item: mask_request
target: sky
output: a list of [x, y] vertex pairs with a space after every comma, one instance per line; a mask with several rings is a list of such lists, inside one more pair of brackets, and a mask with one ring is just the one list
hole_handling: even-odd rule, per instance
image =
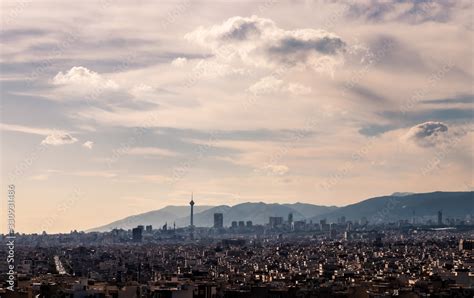
[[[114, 0], [88, 1], [60, 1], [2, 0], [1, 5], [0, 115], [2, 214], [4, 219], [8, 184], [15, 184], [16, 228], [19, 232], [63, 232], [93, 228], [127, 216], [161, 208], [168, 205], [187, 205], [192, 191], [197, 205], [233, 205], [244, 202], [306, 203], [343, 206], [371, 197], [400, 192], [465, 191], [473, 189], [473, 1], [295, 1], [136, 1]], [[0, 225], [5, 232], [6, 222]]]

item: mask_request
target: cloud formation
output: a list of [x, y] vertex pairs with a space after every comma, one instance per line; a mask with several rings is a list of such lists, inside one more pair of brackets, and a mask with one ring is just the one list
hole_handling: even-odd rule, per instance
[[284, 84], [283, 80], [278, 79], [273, 76], [264, 77], [248, 88], [248, 91], [257, 96], [279, 92], [288, 92], [295, 95], [305, 95], [311, 93], [311, 88], [306, 86], [299, 83], [294, 83]]
[[88, 149], [92, 149], [94, 144], [95, 143], [91, 141], [87, 141], [83, 143], [82, 146]]
[[250, 86], [248, 90], [255, 95], [260, 95], [267, 94], [280, 91], [281, 90], [283, 85], [283, 81], [272, 76], [268, 76], [261, 79], [251, 86]]
[[55, 133], [49, 135], [40, 143], [42, 144], [47, 145], [60, 146], [58, 145], [72, 144], [78, 141], [78, 140], [67, 133], [55, 132]]
[[187, 62], [187, 58], [183, 57], [177, 57], [179, 58], [175, 58], [171, 63], [173, 66], [180, 67], [184, 66]]
[[68, 100], [82, 100], [84, 99], [89, 100], [101, 98], [112, 93], [120, 91], [119, 85], [113, 80], [106, 78], [102, 75], [85, 67], [79, 66], [74, 66], [66, 72], [60, 72], [56, 74], [52, 80], [52, 84], [57, 87], [54, 97], [61, 100], [67, 99]]
[[107, 79], [102, 76], [96, 72], [90, 70], [84, 67], [80, 66], [75, 66], [68, 71], [64, 73], [60, 71], [53, 79], [53, 83], [56, 85], [71, 85], [87, 87], [93, 86], [94, 87], [100, 86], [105, 89], [117, 89], [119, 85], [112, 80]]
[[439, 122], [430, 121], [428, 122], [422, 123], [410, 128], [404, 136], [405, 140], [413, 142], [418, 145], [422, 147], [433, 147], [442, 142], [448, 131], [448, 127], [445, 123]]
[[333, 73], [335, 66], [343, 62], [342, 56], [347, 44], [338, 36], [324, 30], [308, 29], [285, 30], [278, 27], [272, 20], [255, 16], [248, 17], [232, 17], [220, 24], [209, 27], [201, 27], [185, 35], [185, 39], [209, 49], [216, 57], [228, 60], [236, 58], [248, 65], [269, 68], [281, 66], [309, 68], [319, 72], [326, 72]]

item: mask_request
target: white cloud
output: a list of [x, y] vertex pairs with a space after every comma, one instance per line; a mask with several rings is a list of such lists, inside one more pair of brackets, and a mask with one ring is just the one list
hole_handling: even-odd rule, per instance
[[185, 39], [198, 44], [211, 50], [216, 57], [228, 61], [234, 58], [240, 59], [244, 64], [260, 67], [275, 67], [279, 66], [292, 67], [307, 67], [319, 72], [333, 73], [335, 67], [343, 62], [341, 53], [345, 51], [345, 42], [338, 36], [323, 30], [308, 29], [285, 30], [280, 28], [271, 20], [255, 16], [250, 17], [232, 17], [221, 24], [206, 28], [201, 27], [185, 35]]
[[72, 85], [85, 87], [89, 87], [91, 86], [96, 87], [100, 86], [105, 89], [117, 89], [119, 85], [112, 80], [106, 79], [101, 75], [84, 67], [80, 66], [75, 66], [65, 73], [59, 72], [53, 79], [53, 83], [56, 85]]
[[82, 146], [88, 149], [92, 149], [94, 144], [95, 143], [91, 141], [87, 141], [83, 143]]
[[272, 76], [268, 76], [261, 79], [257, 82], [248, 88], [251, 93], [257, 96], [278, 92], [288, 92], [295, 95], [305, 95], [311, 93], [311, 88], [298, 83], [292, 83], [285, 85], [283, 81]]
[[78, 141], [78, 140], [67, 133], [56, 132], [54, 133], [49, 135], [40, 143], [47, 145], [53, 145], [55, 146], [68, 144], [72, 144]]
[[236, 67], [226, 63], [217, 60], [207, 59], [201, 59], [192, 70], [193, 74], [192, 73], [191, 79], [200, 78], [211, 78], [222, 77], [228, 75], [237, 74], [242, 75], [250, 72], [244, 68]]
[[187, 58], [183, 57], [179, 57], [175, 59], [170, 63], [174, 66], [179, 67], [180, 67], [184, 66], [187, 62]]
[[281, 90], [283, 85], [283, 81], [272, 76], [268, 76], [261, 79], [257, 82], [251, 86], [249, 87], [249, 91], [255, 95], [261, 95], [280, 91]]
[[[122, 91], [122, 96], [128, 96], [127, 91], [121, 89], [115, 81], [109, 79], [98, 73], [81, 66], [76, 66], [65, 72], [59, 72], [52, 80], [52, 84], [57, 87], [49, 97], [55, 100], [95, 100], [107, 98], [112, 99], [118, 96], [118, 92]], [[116, 96], [111, 96], [112, 93]]]

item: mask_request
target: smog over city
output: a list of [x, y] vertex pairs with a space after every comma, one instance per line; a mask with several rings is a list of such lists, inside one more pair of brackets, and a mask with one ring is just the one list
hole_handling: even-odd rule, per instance
[[167, 0], [163, 1], [125, 0], [1, 0], [0, 5], [0, 161], [1, 169], [0, 234], [0, 298], [21, 297], [173, 298], [428, 297], [474, 297], [474, 3], [469, 0], [233, 0]]

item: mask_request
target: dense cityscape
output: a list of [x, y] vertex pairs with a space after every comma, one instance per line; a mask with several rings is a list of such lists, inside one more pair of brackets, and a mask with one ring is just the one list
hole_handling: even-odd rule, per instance
[[[72, 232], [68, 234], [15, 234], [15, 291], [9, 291], [7, 263], [1, 263], [2, 280], [1, 297], [204, 297], [394, 297], [472, 297], [474, 293], [474, 225], [472, 220], [445, 220], [441, 211], [436, 214], [437, 222], [418, 223], [401, 220], [395, 223], [373, 225], [365, 218], [352, 222], [342, 217], [332, 224], [323, 219], [318, 222], [294, 221], [291, 213], [286, 217], [270, 217], [266, 225], [255, 225], [250, 221], [233, 221], [229, 227], [225, 227], [223, 213], [214, 213], [214, 224], [212, 228], [195, 227], [193, 221], [194, 201], [190, 201], [190, 225], [183, 228], [165, 225], [157, 229], [150, 225], [141, 225], [129, 230], [117, 229], [107, 232]], [[2, 251], [1, 259], [7, 258], [6, 251]]]

